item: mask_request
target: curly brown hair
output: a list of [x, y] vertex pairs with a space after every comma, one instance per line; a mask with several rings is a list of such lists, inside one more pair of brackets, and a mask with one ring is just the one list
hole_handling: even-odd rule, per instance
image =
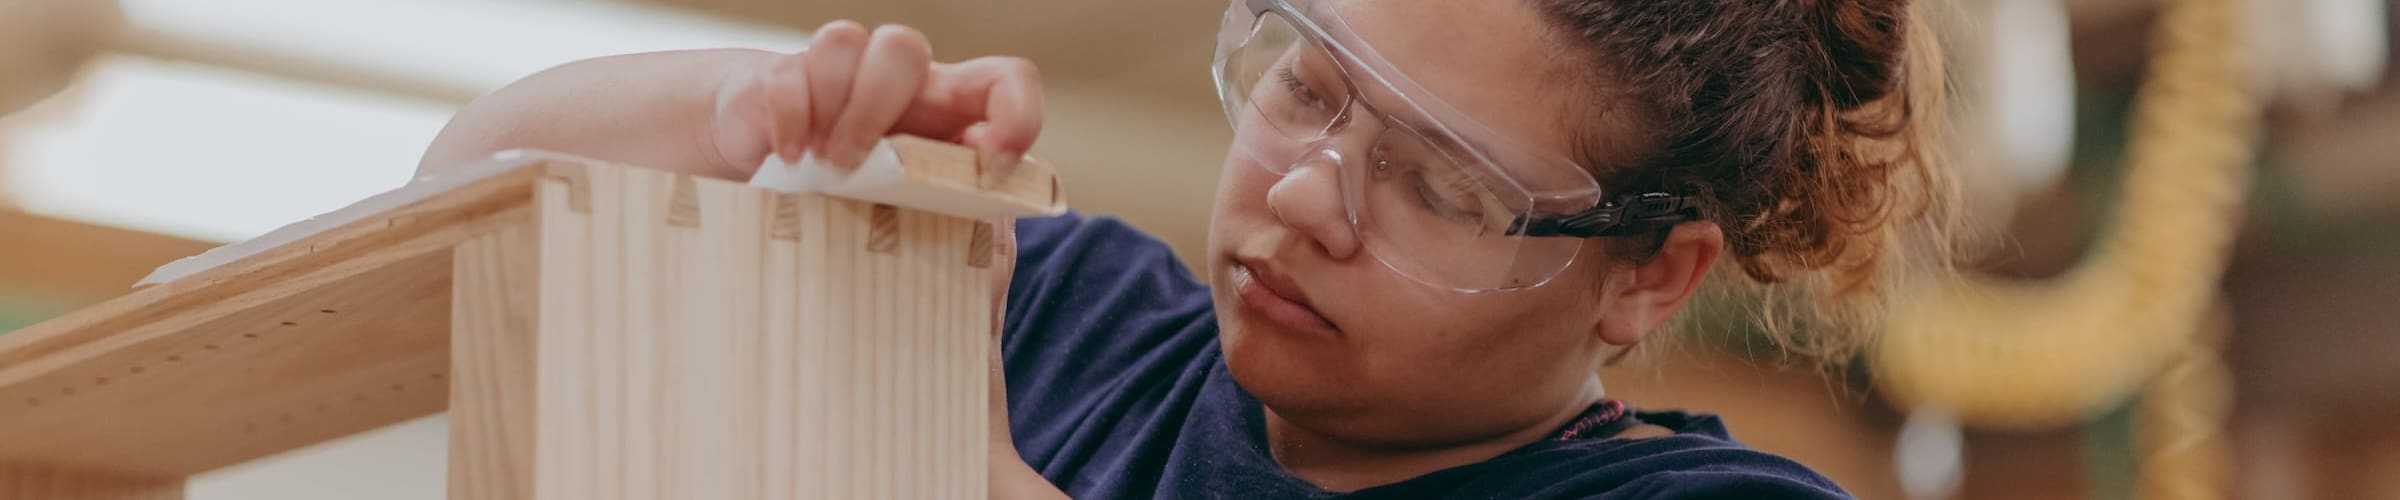
[[[1825, 361], [1841, 358], [1868, 340], [1862, 322], [1881, 314], [1884, 293], [1913, 264], [1947, 264], [1947, 244], [1913, 252], [1902, 249], [1912, 226], [1944, 242], [1955, 223], [1948, 202], [1955, 183], [1936, 155], [1944, 87], [1938, 43], [1908, 0], [1532, 0], [1558, 26], [1570, 52], [1592, 58], [1602, 71], [1584, 78], [1613, 106], [1586, 106], [1604, 113], [1629, 113], [1641, 125], [1632, 140], [1622, 136], [1629, 127], [1605, 127], [1606, 116], [1578, 116], [1587, 152], [1611, 151], [1613, 163], [1588, 153], [1610, 188], [1677, 191], [1696, 196], [1703, 218], [1723, 228], [1730, 256], [1754, 285], [1776, 285], [1781, 293], [1761, 294], [1789, 302], [1762, 306], [1764, 331], [1788, 349]], [[1656, 237], [1618, 247], [1639, 262], [1657, 245]], [[1799, 335], [1784, 314], [1798, 314], [1817, 331], [1843, 334]]]

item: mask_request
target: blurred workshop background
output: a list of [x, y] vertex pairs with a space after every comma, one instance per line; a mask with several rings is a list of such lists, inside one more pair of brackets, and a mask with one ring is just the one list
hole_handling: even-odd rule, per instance
[[[1738, 438], [1825, 470], [1864, 498], [2400, 498], [2400, 380], [2400, 85], [2393, 81], [2392, 3], [2385, 0], [1936, 0], [1961, 107], [1951, 118], [1975, 236], [1971, 283], [1930, 284], [1917, 316], [1896, 319], [1886, 341], [1839, 375], [1780, 367], [1738, 323], [1711, 329], [1609, 376], [1613, 392], [1644, 406], [1682, 406], [1731, 415]], [[835, 18], [911, 24], [931, 35], [942, 61], [998, 53], [1032, 58], [1046, 75], [1049, 125], [1034, 153], [1058, 164], [1080, 211], [1121, 217], [1167, 240], [1189, 260], [1200, 246], [1227, 131], [1206, 72], [1222, 0], [1123, 1], [843, 0], [466, 1], [458, 0], [0, 0], [0, 339], [9, 330], [125, 293], [135, 279], [164, 262], [321, 213], [406, 182], [424, 146], [458, 105], [533, 71], [577, 58], [658, 49], [731, 46], [800, 50], [810, 28]], [[437, 498], [444, 494], [445, 424], [439, 415], [194, 478], [192, 499]], [[2177, 14], [2212, 1], [2233, 2], [2231, 16]], [[2232, 72], [2209, 72], [2213, 60], [2247, 61]]]

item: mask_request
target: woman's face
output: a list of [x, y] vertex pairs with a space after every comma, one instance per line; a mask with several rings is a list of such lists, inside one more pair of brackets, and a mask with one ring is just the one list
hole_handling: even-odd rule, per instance
[[[1574, 262], [1543, 287], [1471, 294], [1420, 284], [1377, 261], [1348, 221], [1338, 168], [1329, 163], [1295, 165], [1279, 176], [1244, 154], [1231, 154], [1225, 167], [1212, 218], [1208, 265], [1227, 363], [1238, 381], [1279, 416], [1337, 438], [1400, 446], [1433, 446], [1488, 438], [1557, 416], [1561, 404], [1584, 391], [1599, 358], [1608, 351], [1598, 330], [1610, 307], [1606, 285], [1620, 274], [1604, 263], [1602, 240], [1586, 241]], [[1571, 150], [1568, 113], [1588, 114], [1590, 103], [1607, 101], [1575, 95], [1591, 87], [1561, 76], [1589, 73], [1576, 58], [1554, 49], [1547, 21], [1523, 2], [1465, 2], [1434, 0], [1321, 0], [1391, 64], [1453, 107], [1521, 146], [1565, 157]], [[1339, 168], [1365, 168], [1356, 158]]]

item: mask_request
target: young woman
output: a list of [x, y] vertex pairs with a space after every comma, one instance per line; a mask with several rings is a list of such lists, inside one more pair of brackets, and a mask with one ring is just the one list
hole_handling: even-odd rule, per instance
[[[1073, 217], [1020, 221], [1002, 331], [1005, 389], [995, 388], [994, 411], [1007, 415], [992, 448], [995, 497], [1410, 498], [1814, 498], [1847, 496], [1837, 485], [1794, 462], [1742, 447], [1708, 414], [1633, 410], [1605, 396], [1596, 369], [1668, 323], [1720, 261], [1833, 319], [1870, 312], [1901, 254], [1896, 235], [1936, 203], [1946, 178], [1926, 153], [1938, 78], [1933, 49], [1905, 0], [1232, 0], [1220, 33], [1214, 74], [1235, 135], [1214, 206], [1206, 269], [1186, 271], [1162, 244], [1112, 219]], [[948, 139], [983, 150], [987, 173], [1010, 170], [1039, 133], [1043, 105], [1034, 67], [1011, 57], [932, 63], [924, 37], [904, 27], [835, 22], [817, 30], [813, 47], [797, 55], [735, 50], [640, 54], [577, 62], [531, 76], [464, 109], [426, 154], [429, 173], [507, 148], [534, 147], [741, 180], [767, 157], [810, 153], [852, 166], [877, 138], [897, 132]], [[1802, 347], [1845, 344], [1820, 336]]]

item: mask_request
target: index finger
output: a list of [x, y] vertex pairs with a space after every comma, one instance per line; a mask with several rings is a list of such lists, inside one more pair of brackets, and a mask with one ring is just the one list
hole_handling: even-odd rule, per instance
[[984, 153], [987, 178], [1008, 174], [1036, 141], [1043, 123], [1043, 96], [1038, 72], [1028, 60], [1010, 57], [987, 57], [955, 64], [937, 65], [932, 78], [924, 87], [919, 106], [912, 108], [897, 127], [905, 132], [931, 137], [951, 137]]

